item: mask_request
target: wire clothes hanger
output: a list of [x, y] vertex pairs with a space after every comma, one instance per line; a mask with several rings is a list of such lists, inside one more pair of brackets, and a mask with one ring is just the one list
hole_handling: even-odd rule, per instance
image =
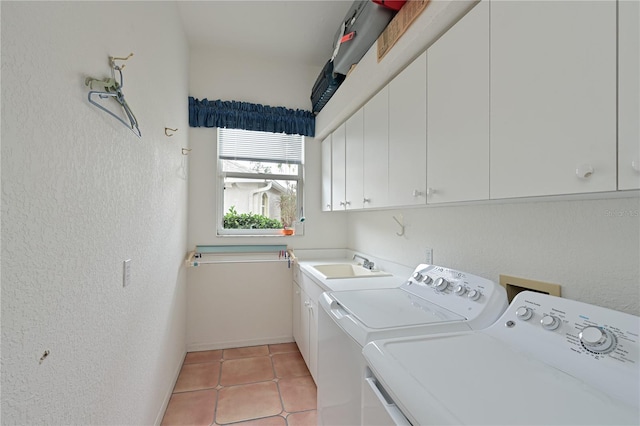
[[[141, 137], [141, 132], [136, 118], [125, 99], [122, 91], [123, 85], [123, 79], [122, 70], [126, 65], [118, 65], [115, 60], [126, 61], [134, 54], [132, 53], [123, 58], [109, 56], [111, 71], [111, 78], [106, 78], [101, 80], [90, 77], [85, 78], [85, 85], [92, 89], [88, 94], [88, 101], [95, 106], [111, 115], [130, 129], [136, 136]], [[120, 104], [125, 115], [128, 120], [128, 124], [123, 118], [101, 104], [98, 100], [112, 98]], [[94, 85], [103, 90], [94, 90]], [[116, 71], [120, 79], [116, 80]]]

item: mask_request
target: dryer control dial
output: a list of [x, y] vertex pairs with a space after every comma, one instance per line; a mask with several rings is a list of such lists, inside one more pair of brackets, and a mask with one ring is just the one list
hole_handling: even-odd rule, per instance
[[433, 280], [429, 275], [425, 275], [423, 281], [425, 285], [431, 285], [433, 281]]
[[459, 285], [455, 287], [454, 292], [455, 294], [459, 296], [463, 296], [466, 293], [467, 289], [464, 285]]
[[540, 321], [543, 328], [550, 331], [555, 330], [559, 327], [561, 322], [557, 317], [550, 315], [545, 315]]
[[525, 306], [522, 306], [517, 309], [515, 313], [517, 318], [520, 320], [527, 321], [532, 318], [533, 314], [533, 310]]
[[586, 326], [579, 334], [580, 341], [585, 349], [592, 352], [600, 354], [606, 354], [611, 352], [617, 347], [617, 340], [614, 334], [610, 331], [600, 327], [594, 326]]
[[441, 277], [440, 277], [436, 279], [434, 283], [434, 288], [438, 291], [442, 291], [446, 290], [449, 286], [449, 282], [443, 278]]
[[467, 298], [473, 301], [476, 301], [480, 299], [481, 295], [481, 293], [477, 290], [470, 290], [467, 294]]
[[420, 281], [424, 278], [423, 275], [419, 272], [415, 272], [412, 277], [415, 281], [419, 282]]

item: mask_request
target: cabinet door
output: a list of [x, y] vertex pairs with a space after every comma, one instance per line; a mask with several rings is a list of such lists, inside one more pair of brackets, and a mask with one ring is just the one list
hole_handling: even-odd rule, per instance
[[363, 110], [360, 109], [346, 121], [345, 138], [346, 151], [345, 160], [345, 175], [346, 191], [345, 204], [347, 210], [354, 209], [363, 209]]
[[300, 319], [300, 341], [296, 340], [301, 354], [308, 368], [310, 365], [310, 358], [309, 354], [310, 344], [309, 328], [310, 320], [309, 312], [311, 304], [309, 297], [301, 288]]
[[317, 383], [318, 359], [318, 311], [319, 307], [317, 301], [310, 300], [309, 313], [309, 362], [308, 364], [309, 370], [315, 382]]
[[616, 1], [499, 1], [490, 4], [491, 76], [491, 97], [490, 186], [491, 198], [499, 198], [610, 191], [616, 188]]
[[388, 183], [389, 177], [388, 158], [389, 124], [389, 90], [386, 86], [364, 105], [364, 153], [363, 176], [363, 202], [365, 208], [376, 208], [388, 206]]
[[302, 320], [301, 316], [302, 312], [301, 308], [302, 306], [302, 292], [298, 284], [294, 282], [292, 287], [293, 291], [292, 300], [293, 315], [292, 313], [293, 321], [293, 335], [294, 339], [298, 345], [301, 352], [302, 350]]
[[437, 203], [489, 199], [489, 3], [485, 0], [477, 5], [427, 50], [427, 164], [428, 204]]
[[346, 197], [345, 191], [346, 187], [345, 164], [346, 157], [345, 144], [345, 130], [346, 124], [342, 123], [332, 134], [332, 148], [331, 152], [332, 162], [332, 210], [344, 210]]
[[395, 206], [408, 205], [418, 205], [426, 203], [426, 51], [413, 62], [394, 79], [389, 83], [389, 204]]
[[618, 169], [619, 178], [618, 183], [618, 190], [640, 189], [640, 68], [640, 3], [636, 1], [619, 1], [618, 18], [619, 55], [618, 82]]
[[321, 148], [321, 158], [322, 188], [321, 203], [322, 211], [330, 211], [332, 206], [332, 165], [331, 150], [332, 140], [331, 135], [330, 135], [322, 141]]

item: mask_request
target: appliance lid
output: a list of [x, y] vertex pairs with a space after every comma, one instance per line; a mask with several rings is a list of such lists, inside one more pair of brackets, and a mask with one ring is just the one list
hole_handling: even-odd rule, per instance
[[467, 319], [444, 308], [399, 288], [385, 289], [352, 290], [329, 293], [330, 297], [337, 301], [346, 311], [365, 326], [372, 329], [381, 329], [422, 325], [433, 323], [463, 321]]
[[638, 409], [613, 398], [583, 382], [580, 378], [567, 374], [509, 346], [497, 339], [481, 332], [424, 336], [400, 339], [375, 341], [365, 346], [363, 353], [369, 365], [408, 416], [419, 424], [615, 424], [638, 424], [639, 417]]

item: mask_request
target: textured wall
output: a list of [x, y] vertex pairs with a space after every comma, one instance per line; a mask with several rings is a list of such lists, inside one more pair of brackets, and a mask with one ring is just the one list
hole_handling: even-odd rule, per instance
[[[186, 251], [187, 185], [180, 148], [187, 145], [188, 50], [174, 4], [159, 2], [2, 2], [2, 171], [2, 424], [149, 424], [158, 421], [185, 352], [186, 275], [181, 263]], [[108, 55], [123, 56], [135, 52], [124, 70], [124, 92], [141, 125], [143, 139], [139, 139], [119, 123], [87, 102], [84, 76], [108, 77]], [[132, 285], [122, 287], [122, 260], [132, 258]], [[180, 129], [173, 138], [164, 137], [164, 126]], [[38, 363], [45, 350], [51, 351], [47, 359]]]
[[[400, 263], [413, 266], [425, 260], [425, 247], [433, 247], [433, 263], [466, 271], [498, 281], [500, 273], [509, 275], [560, 284], [564, 297], [640, 315], [640, 200], [636, 198], [571, 201], [551, 201], [511, 202], [356, 213], [349, 214], [349, 247]], [[395, 235], [399, 229], [391, 215], [402, 215], [406, 226], [406, 234], [400, 238]]]

